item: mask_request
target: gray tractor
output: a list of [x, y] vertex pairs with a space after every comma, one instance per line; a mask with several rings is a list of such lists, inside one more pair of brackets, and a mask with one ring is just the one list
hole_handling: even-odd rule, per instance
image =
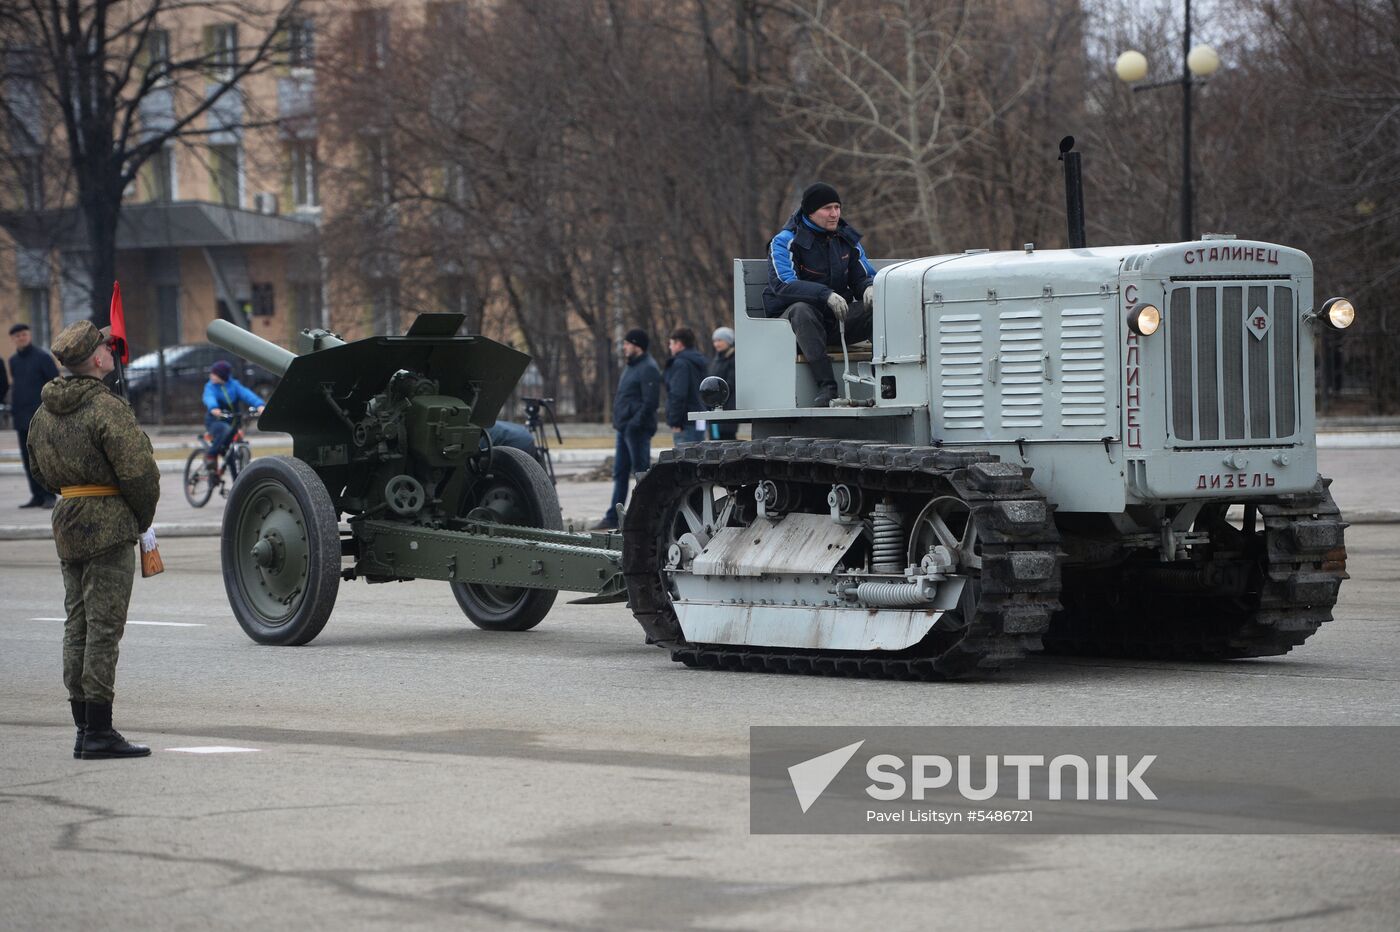
[[[1313, 359], [1319, 329], [1348, 327], [1354, 312], [1347, 300], [1314, 301], [1312, 261], [1297, 249], [1209, 234], [1198, 241], [1152, 245], [962, 253], [882, 264], [876, 277], [874, 339], [833, 353], [846, 395], [824, 408], [807, 407], [817, 388], [786, 321], [763, 317], [764, 260], [735, 260], [738, 410], [694, 415], [751, 423], [753, 440], [708, 442], [665, 452], [639, 484], [623, 517], [623, 563], [631, 607], [649, 637], [687, 666], [939, 679], [983, 675], [1036, 650], [1166, 658], [1222, 659], [1286, 654], [1329, 620], [1345, 570], [1344, 523], [1316, 466]], [[708, 405], [723, 395], [712, 383]]]

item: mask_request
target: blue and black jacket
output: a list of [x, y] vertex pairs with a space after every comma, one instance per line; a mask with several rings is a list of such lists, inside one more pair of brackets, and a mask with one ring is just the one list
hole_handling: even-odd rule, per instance
[[822, 309], [834, 290], [849, 302], [858, 300], [867, 286], [873, 283], [875, 272], [860, 243], [861, 234], [842, 219], [836, 231], [829, 233], [816, 226], [798, 209], [770, 243], [768, 259], [768, 283], [763, 296], [766, 317], [779, 317], [792, 303], [805, 302]]

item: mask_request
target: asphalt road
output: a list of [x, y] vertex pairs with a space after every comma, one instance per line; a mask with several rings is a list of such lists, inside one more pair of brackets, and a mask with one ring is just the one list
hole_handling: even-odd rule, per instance
[[[117, 725], [157, 749], [147, 761], [82, 762], [71, 759], [72, 732], [59, 673], [62, 589], [49, 541], [0, 541], [0, 929], [409, 927], [590, 929], [1033, 928], [1118, 929], [1290, 928], [1395, 929], [1400, 923], [1400, 840], [1393, 836], [750, 836], [747, 727], [753, 724], [1400, 724], [1400, 628], [1393, 601], [1400, 570], [1400, 527], [1368, 524], [1348, 531], [1351, 573], [1335, 620], [1292, 657], [1219, 665], [1036, 659], [993, 680], [968, 684], [928, 684], [688, 671], [645, 644], [625, 608], [562, 605], [530, 634], [489, 634], [467, 624], [443, 584], [345, 585], [328, 629], [307, 648], [259, 648], [244, 636], [227, 609], [212, 539], [180, 538], [162, 545], [168, 573], [137, 584], [119, 672]], [[252, 748], [238, 753], [185, 753], [174, 748]]]

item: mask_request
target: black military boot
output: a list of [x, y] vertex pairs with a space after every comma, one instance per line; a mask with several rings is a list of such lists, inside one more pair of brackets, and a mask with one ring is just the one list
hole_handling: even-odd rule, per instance
[[818, 393], [813, 400], [813, 407], [828, 407], [832, 401], [838, 397], [838, 388], [835, 382], [820, 382]]
[[70, 700], [70, 706], [76, 730], [76, 737], [72, 755], [76, 759], [81, 759], [82, 746], [86, 729], [86, 713], [85, 702], [77, 700]]
[[86, 719], [87, 725], [82, 744], [81, 758], [85, 760], [137, 757], [150, 755], [149, 747], [127, 742], [121, 734], [111, 727], [112, 704], [88, 701], [86, 705], [87, 714]]

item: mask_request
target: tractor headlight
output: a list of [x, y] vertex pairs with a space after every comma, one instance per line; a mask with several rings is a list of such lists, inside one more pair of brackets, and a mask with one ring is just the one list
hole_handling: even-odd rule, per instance
[[1318, 316], [1322, 317], [1332, 328], [1339, 330], [1343, 330], [1351, 326], [1355, 318], [1355, 307], [1348, 299], [1340, 297], [1334, 297], [1324, 304]]
[[1161, 322], [1161, 311], [1152, 304], [1134, 305], [1128, 316], [1128, 326], [1135, 333], [1145, 336], [1152, 335], [1159, 329]]

